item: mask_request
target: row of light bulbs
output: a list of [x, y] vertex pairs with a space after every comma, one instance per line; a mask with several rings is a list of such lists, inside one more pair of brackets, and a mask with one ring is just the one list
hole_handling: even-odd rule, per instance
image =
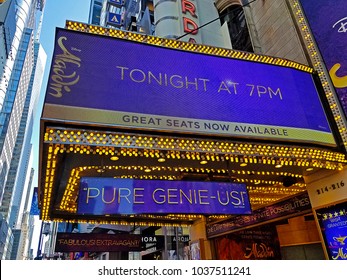
[[347, 149], [347, 132], [346, 125], [342, 117], [341, 117], [344, 113], [340, 111], [338, 104], [339, 102], [333, 93], [334, 89], [332, 85], [329, 81], [329, 76], [325, 73], [323, 63], [320, 57], [319, 52], [314, 42], [313, 37], [311, 33], [300, 4], [298, 0], [291, 0], [291, 5], [298, 23], [301, 28], [301, 32], [306, 43], [306, 46], [312, 60], [313, 66], [315, 71], [317, 71], [320, 80], [327, 99], [329, 104], [330, 109], [333, 115], [338, 128], [339, 133], [343, 141], [345, 149]]
[[[48, 128], [44, 139], [46, 143], [60, 143], [60, 153], [71, 152], [78, 153], [114, 155], [141, 156], [156, 158], [163, 158], [164, 154], [166, 158], [184, 158], [200, 160], [203, 156], [205, 159], [210, 157], [210, 161], [227, 160], [245, 163], [252, 163], [275, 164], [274, 160], [279, 160], [285, 165], [296, 165], [291, 163], [297, 161], [300, 166], [306, 166], [311, 162], [320, 168], [325, 168], [319, 162], [327, 165], [331, 165], [331, 169], [342, 168], [342, 164], [347, 162], [345, 154], [321, 148], [296, 147], [279, 145], [243, 143], [228, 141], [220, 141], [196, 140], [174, 137], [154, 136], [150, 137], [132, 134], [120, 134], [112, 132], [104, 133], [98, 133], [73, 129], [58, 129]], [[74, 141], [70, 143], [66, 143], [66, 135], [73, 135]], [[94, 140], [85, 140], [92, 135]], [[141, 145], [138, 144], [140, 140]]]
[[206, 54], [211, 54], [220, 56], [264, 63], [284, 66], [312, 73], [313, 69], [311, 67], [287, 59], [251, 53], [229, 49], [220, 48], [211, 46], [195, 44], [178, 40], [166, 39], [138, 33], [133, 33], [121, 30], [110, 28], [105, 28], [72, 21], [66, 21], [66, 29], [88, 33], [101, 35], [138, 42], [145, 43], [152, 45], [196, 52]]

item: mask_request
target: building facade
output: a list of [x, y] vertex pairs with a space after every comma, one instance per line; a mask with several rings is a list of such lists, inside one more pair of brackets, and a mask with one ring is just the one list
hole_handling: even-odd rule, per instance
[[[44, 110], [42, 121], [46, 138], [41, 140], [44, 171], [40, 185], [42, 193], [47, 193], [41, 199], [42, 219], [54, 220], [69, 219], [76, 223], [91, 222], [119, 225], [137, 224], [153, 236], [166, 234], [157, 230], [169, 229], [170, 235], [181, 226], [189, 226], [189, 259], [260, 259], [343, 258], [346, 249], [337, 238], [338, 234], [344, 235], [347, 228], [341, 227], [328, 238], [323, 229], [327, 222], [343, 225], [345, 217], [346, 120], [327, 69], [309, 30], [309, 25], [299, 2], [294, 0], [250, 1], [227, 0], [214, 2], [215, 11], [210, 13], [213, 1], [103, 1], [99, 24], [107, 29], [99, 29], [87, 24], [67, 23], [66, 34], [74, 38], [82, 34], [105, 35], [97, 38], [111, 44], [110, 37], [182, 51], [182, 55], [166, 67], [164, 71], [185, 71], [181, 63], [186, 62], [187, 68], [196, 63], [190, 54], [197, 53], [204, 62], [205, 72], [199, 72], [199, 67], [194, 68], [200, 78], [188, 79], [189, 75], [154, 71], [153, 56], [147, 62], [152, 68], [147, 71], [141, 63], [143, 58], [155, 52], [148, 48], [140, 56], [133, 47], [135, 62], [144, 68], [118, 65], [121, 81], [131, 81], [117, 95], [119, 104], [128, 105], [122, 98], [122, 92], [136, 92], [140, 87], [145, 94], [147, 84], [158, 84], [169, 95], [179, 90], [191, 90], [187, 96], [199, 92], [204, 97], [195, 102], [184, 98], [192, 107], [186, 108], [177, 96], [164, 105], [154, 99], [150, 110], [142, 115], [133, 108], [147, 107], [145, 101], [139, 102], [135, 96], [129, 114], [122, 118], [123, 123], [109, 111], [94, 106], [108, 116], [101, 120], [89, 115], [83, 115], [83, 106], [73, 104], [74, 114], [64, 111], [64, 115], [70, 117], [71, 124], [80, 123], [73, 128], [65, 118], [63, 129], [59, 120], [59, 103], [52, 98]], [[310, 74], [318, 99], [317, 105], [325, 114], [331, 135], [323, 142], [317, 135], [304, 139], [305, 132], [301, 131], [293, 138], [285, 140], [279, 136], [288, 136], [289, 130], [260, 130], [260, 124], [252, 126], [237, 125], [234, 131], [245, 132], [241, 135], [222, 133], [223, 123], [201, 122], [197, 119], [187, 121], [187, 112], [199, 114], [205, 111], [196, 105], [208, 101], [205, 107], [213, 113], [216, 100], [204, 95], [209, 89], [210, 76], [206, 78], [213, 63], [213, 72], [222, 75], [236, 70], [238, 80], [245, 78], [245, 83], [253, 89], [248, 95], [254, 97], [284, 100], [284, 84], [277, 88], [248, 82], [261, 76], [255, 65], [274, 65], [278, 72], [287, 69]], [[82, 182], [87, 186], [100, 177], [101, 184], [112, 184], [114, 179], [178, 181], [185, 186], [185, 181], [216, 183], [241, 183], [246, 185], [252, 210], [251, 215], [195, 215], [194, 211], [178, 215], [171, 211], [168, 215], [132, 215], [120, 216], [118, 212], [93, 212], [85, 206], [84, 213], [73, 197], [81, 196], [78, 189]], [[295, 118], [299, 111], [318, 117], [318, 109], [311, 112], [313, 99], [308, 102], [297, 100], [288, 106], [294, 110], [286, 113], [267, 103], [249, 108], [248, 115], [257, 119], [265, 117], [262, 112], [269, 109], [267, 116], [289, 120]], [[224, 57], [236, 62], [245, 61], [255, 64], [242, 73], [242, 65], [219, 68], [210, 57]], [[239, 81], [235, 78], [219, 84], [218, 93], [225, 92], [236, 98], [239, 94]], [[155, 199], [157, 204], [176, 203], [177, 193], [172, 193], [170, 187], [164, 200]], [[112, 81], [103, 67], [95, 63], [101, 70], [95, 72], [95, 79]], [[51, 82], [49, 95], [62, 97], [64, 92], [58, 85]], [[160, 67], [174, 58], [159, 48], [157, 52], [168, 57], [158, 59]], [[247, 102], [243, 101], [221, 112], [240, 111]], [[179, 111], [181, 118], [171, 119], [159, 110], [162, 105], [173, 117]], [[191, 203], [196, 200], [180, 189], [180, 202], [185, 198]], [[148, 248], [142, 256], [158, 257], [158, 252]], [[291, 92], [290, 96], [297, 94], [307, 83], [303, 83]], [[104, 89], [105, 81], [97, 88], [100, 100]], [[200, 196], [200, 204], [210, 204], [205, 196]], [[60, 195], [52, 200], [50, 194], [54, 191]], [[168, 247], [161, 250], [168, 260]], [[137, 193], [134, 197], [140, 201], [144, 195]], [[88, 200], [99, 195], [87, 193]], [[130, 196], [118, 192], [119, 199]], [[80, 60], [76, 53], [74, 64], [79, 64]], [[295, 78], [286, 85], [296, 85]], [[52, 162], [57, 166], [61, 165], [65, 168], [52, 167]], [[122, 40], [114, 48], [121, 48]], [[82, 114], [75, 114], [77, 106]], [[329, 247], [330, 240], [336, 249]], [[300, 96], [308, 96], [308, 90]], [[68, 100], [65, 107], [74, 101]], [[203, 126], [207, 131], [199, 130]]]
[[[33, 124], [33, 111], [36, 104], [43, 75], [42, 63], [45, 63], [45, 55], [38, 42], [38, 34], [41, 24], [39, 20], [43, 13], [44, 1], [5, 1], [1, 4], [2, 12], [7, 11], [3, 26], [5, 31], [2, 42], [6, 42], [6, 48], [1, 48], [6, 52], [2, 57], [3, 71], [0, 84], [1, 91], [0, 118], [1, 129], [0, 136], [0, 179], [1, 197], [0, 210], [8, 227], [7, 239], [12, 235], [11, 230], [17, 227], [17, 219], [20, 219], [19, 210], [22, 198], [26, 196], [24, 190], [29, 192], [25, 179], [30, 172], [29, 161], [31, 150], [30, 144]], [[5, 246], [2, 257], [4, 259], [9, 259], [12, 251]]]

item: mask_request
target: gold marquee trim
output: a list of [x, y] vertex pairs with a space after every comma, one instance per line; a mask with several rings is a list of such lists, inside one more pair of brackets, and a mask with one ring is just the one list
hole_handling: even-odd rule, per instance
[[292, 68], [311, 73], [314, 71], [311, 67], [283, 58], [269, 56], [223, 48], [216, 47], [205, 45], [197, 44], [176, 40], [164, 38], [161, 38], [153, 36], [110, 28], [106, 28], [73, 21], [66, 21], [66, 29], [88, 33], [106, 36], [133, 41], [141, 43], [145, 43], [152, 45], [189, 51], [212, 55], [216, 55], [226, 57], [240, 59], [249, 61], [258, 62]]
[[347, 136], [346, 121], [344, 117], [343, 118], [344, 114], [341, 110], [337, 98], [334, 93], [335, 91], [334, 87], [330, 81], [330, 79], [324, 68], [324, 63], [321, 58], [319, 50], [315, 43], [313, 34], [311, 33], [310, 28], [308, 24], [300, 3], [298, 0], [290, 0], [291, 8], [292, 8], [294, 17], [298, 25], [307, 49], [309, 54], [312, 61], [313, 67], [317, 74], [320, 80], [331, 111], [332, 113], [342, 139], [345, 149], [347, 149]]
[[[347, 161], [344, 154], [323, 149], [276, 145], [272, 144], [257, 144], [236, 142], [221, 140], [206, 140], [165, 136], [154, 136], [131, 133], [122, 133], [74, 129], [47, 127], [45, 131], [43, 144], [47, 152], [44, 160], [46, 173], [44, 178], [43, 201], [41, 208], [42, 220], [52, 220], [49, 213], [52, 201], [53, 184], [56, 179], [56, 171], [59, 154], [91, 154], [118, 158], [123, 157], [144, 157], [158, 160], [181, 159], [201, 162], [201, 160], [253, 165], [259, 164], [275, 166], [279, 164], [283, 166], [299, 166], [305, 168], [316, 168], [332, 170], [341, 170]], [[259, 171], [218, 169], [199, 167], [181, 166], [177, 167], [163, 166], [119, 166], [116, 160], [113, 166], [82, 166], [72, 169], [70, 175], [66, 189], [60, 204], [60, 210], [75, 214], [77, 210], [75, 199], [77, 195], [80, 173], [86, 170], [93, 170], [99, 172], [110, 170], [120, 170], [123, 175], [119, 178], [157, 179], [176, 180], [175, 172], [191, 172], [203, 174], [211, 173], [231, 176], [235, 175], [237, 182], [246, 183], [249, 194], [253, 196], [251, 201], [254, 205], [274, 202], [279, 198], [275, 195], [292, 195], [304, 191], [305, 183], [296, 183], [290, 188], [278, 187], [281, 182], [270, 180], [249, 180], [236, 177], [251, 172], [259, 176], [288, 176], [302, 179], [302, 174], [297, 174], [280, 171]], [[257, 197], [257, 193], [264, 193], [264, 191], [272, 194], [268, 198]], [[135, 170], [140, 171], [139, 175], [126, 174], [126, 170]], [[182, 223], [182, 216], [186, 217], [187, 223], [192, 219], [191, 214], [177, 217]], [[169, 175], [155, 175], [152, 171], [164, 171]], [[149, 220], [146, 224], [154, 223]], [[173, 223], [176, 218], [172, 216]], [[265, 190], [264, 184], [268, 185]], [[137, 224], [146, 222], [135, 222]]]

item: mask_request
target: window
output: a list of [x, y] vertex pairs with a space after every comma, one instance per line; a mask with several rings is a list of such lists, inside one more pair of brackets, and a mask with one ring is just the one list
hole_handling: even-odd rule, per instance
[[254, 52], [251, 42], [246, 20], [242, 6], [238, 5], [232, 5], [223, 11], [220, 16], [221, 24], [227, 23], [230, 37], [233, 49], [251, 52]]

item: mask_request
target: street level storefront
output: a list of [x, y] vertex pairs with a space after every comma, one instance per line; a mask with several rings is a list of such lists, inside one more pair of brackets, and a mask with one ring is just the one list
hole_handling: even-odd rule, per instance
[[198, 223], [200, 229], [191, 235], [191, 243], [203, 246], [206, 239], [206, 224], [237, 215], [252, 215], [253, 211], [282, 199], [306, 192], [305, 177], [317, 172], [342, 170], [346, 161], [334, 123], [321, 98], [312, 68], [283, 59], [159, 38], [67, 21], [67, 29], [56, 29], [56, 41], [41, 121], [39, 202], [41, 219], [47, 221], [147, 226], [190, 226], [194, 229]]
[[312, 210], [308, 194], [305, 192], [298, 195], [293, 196], [253, 211], [251, 215], [236, 216], [220, 221], [208, 224], [207, 227], [207, 237], [212, 240], [216, 259], [255, 260], [296, 259], [324, 259], [324, 251], [322, 242], [319, 236], [319, 231], [314, 221]]

